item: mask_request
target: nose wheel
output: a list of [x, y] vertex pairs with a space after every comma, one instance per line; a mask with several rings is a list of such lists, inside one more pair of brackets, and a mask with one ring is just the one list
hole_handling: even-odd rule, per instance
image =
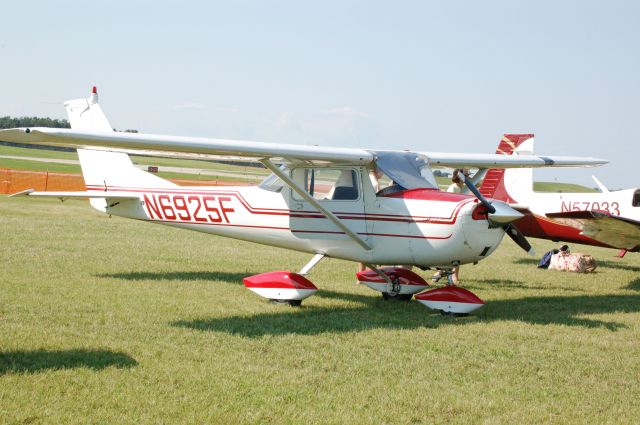
[[357, 278], [358, 282], [372, 289], [381, 293], [384, 300], [391, 300], [408, 301], [412, 299], [413, 295], [427, 288], [428, 284], [424, 279], [412, 271], [403, 267], [391, 266], [383, 267], [379, 269], [372, 265], [367, 264], [368, 269], [357, 273]]
[[273, 299], [269, 299], [269, 302], [273, 304], [277, 304], [281, 305], [288, 304], [288, 305], [293, 307], [297, 307], [301, 306], [302, 300], [295, 300]]

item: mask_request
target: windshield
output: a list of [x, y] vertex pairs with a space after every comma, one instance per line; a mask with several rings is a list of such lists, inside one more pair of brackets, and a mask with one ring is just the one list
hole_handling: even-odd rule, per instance
[[[276, 175], [272, 173], [263, 180], [258, 187], [262, 189], [274, 192], [280, 192], [284, 186], [284, 182]], [[286, 173], [289, 173], [287, 168], [284, 164], [279, 166], [279, 169]]]
[[381, 171], [392, 179], [394, 183], [406, 189], [415, 189], [419, 188], [438, 189], [438, 186], [432, 171], [425, 157], [421, 155], [411, 152], [381, 151], [376, 153], [376, 165]]

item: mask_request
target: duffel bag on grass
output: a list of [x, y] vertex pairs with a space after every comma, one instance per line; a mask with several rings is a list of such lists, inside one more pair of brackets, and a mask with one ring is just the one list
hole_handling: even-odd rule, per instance
[[561, 252], [558, 253], [553, 255], [549, 267], [550, 270], [554, 269], [557, 270], [568, 271], [580, 273], [593, 272], [597, 266], [595, 259], [591, 255], [578, 253]]

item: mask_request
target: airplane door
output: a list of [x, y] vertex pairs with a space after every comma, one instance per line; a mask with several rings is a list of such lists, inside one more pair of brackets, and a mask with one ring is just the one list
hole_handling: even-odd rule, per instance
[[[292, 176], [293, 180], [324, 207], [338, 217], [347, 227], [367, 241], [367, 233], [364, 209], [364, 200], [361, 181], [362, 168], [355, 167], [303, 167], [292, 169]], [[327, 247], [334, 246], [338, 243], [347, 241], [353, 243], [350, 238], [321, 212], [295, 192], [290, 189], [290, 227], [294, 236], [303, 239], [312, 239], [316, 244], [321, 241], [326, 241]]]

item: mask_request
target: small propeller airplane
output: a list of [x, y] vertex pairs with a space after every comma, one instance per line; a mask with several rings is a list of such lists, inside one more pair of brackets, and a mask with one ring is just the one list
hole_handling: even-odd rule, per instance
[[[594, 176], [594, 181], [601, 191], [592, 193], [539, 193], [533, 191], [533, 170], [529, 168], [511, 169], [507, 170], [495, 168], [488, 171], [480, 190], [484, 196], [503, 201], [524, 214], [516, 223], [523, 234], [530, 237], [578, 243], [620, 249], [618, 256], [622, 257], [627, 251], [636, 252], [640, 251], [640, 188], [610, 191]], [[505, 134], [498, 146], [496, 154], [516, 156], [528, 156], [533, 154], [534, 134]]]
[[[245, 287], [270, 300], [296, 305], [319, 290], [306, 276], [322, 258], [330, 257], [364, 263], [369, 268], [356, 276], [361, 283], [382, 293], [385, 299], [408, 299], [430, 287], [422, 277], [398, 264], [441, 269], [444, 273], [461, 264], [475, 263], [489, 256], [497, 247], [506, 233], [528, 252], [532, 249], [522, 234], [512, 223], [523, 215], [502, 201], [485, 199], [476, 189], [477, 180], [460, 175], [474, 195], [440, 192], [431, 167], [473, 167], [485, 171], [489, 168], [595, 166], [605, 164], [606, 160], [580, 157], [548, 157], [529, 155], [466, 154], [326, 147], [115, 132], [100, 107], [95, 86], [89, 98], [65, 102], [71, 129], [43, 128], [21, 128], [0, 130], [0, 140], [11, 142], [76, 147], [86, 185], [86, 192], [37, 192], [30, 190], [12, 195], [88, 199], [93, 207], [108, 214], [157, 223], [309, 253], [313, 257], [299, 272], [275, 271], [244, 278]], [[196, 153], [201, 157], [235, 156], [259, 161], [273, 173], [257, 187], [183, 187], [134, 167], [127, 153], [140, 152], [190, 158]], [[466, 314], [484, 305], [471, 291], [452, 285], [424, 291], [415, 298], [427, 306], [446, 313]], [[393, 182], [391, 186], [375, 191], [370, 172], [383, 172]]]

